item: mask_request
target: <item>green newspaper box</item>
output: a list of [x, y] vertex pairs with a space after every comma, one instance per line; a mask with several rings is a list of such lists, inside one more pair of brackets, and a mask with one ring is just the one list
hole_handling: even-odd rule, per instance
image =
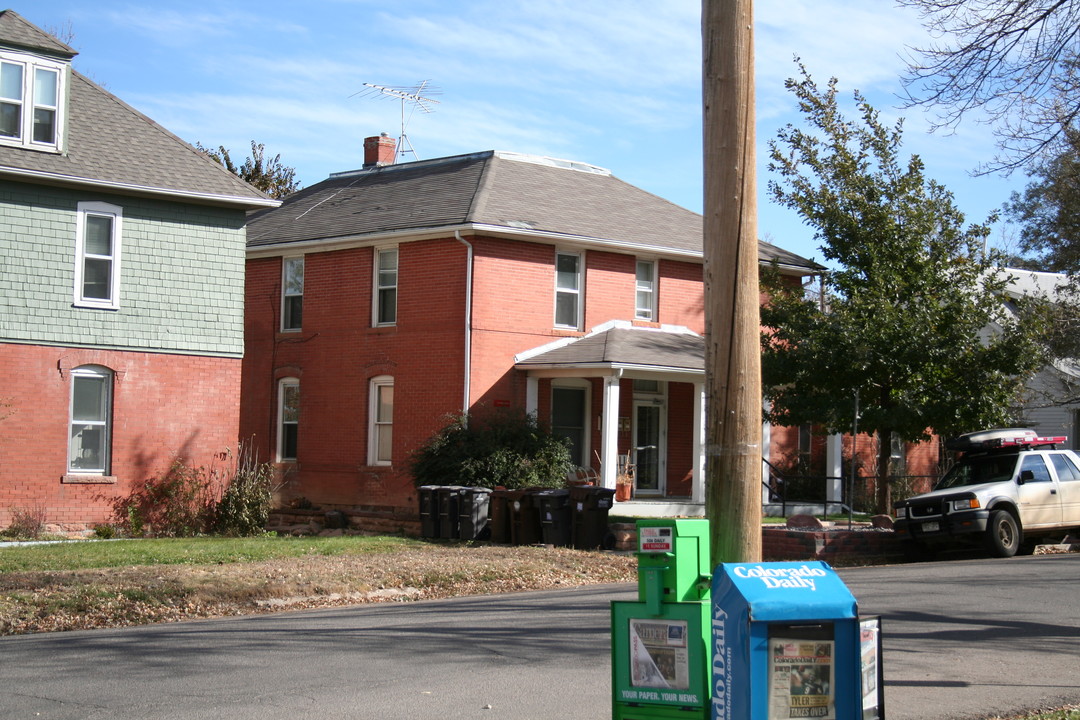
[[708, 519], [657, 519], [638, 519], [638, 602], [612, 602], [612, 720], [695, 720], [708, 718], [710, 701], [711, 637], [711, 585]]

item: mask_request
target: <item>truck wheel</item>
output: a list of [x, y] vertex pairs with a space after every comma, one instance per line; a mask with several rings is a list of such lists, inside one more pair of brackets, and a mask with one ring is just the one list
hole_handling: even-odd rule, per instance
[[995, 557], [1005, 558], [1014, 556], [1018, 551], [1021, 541], [1020, 531], [1016, 519], [1008, 510], [997, 510], [992, 512], [989, 521], [986, 531], [986, 548]]

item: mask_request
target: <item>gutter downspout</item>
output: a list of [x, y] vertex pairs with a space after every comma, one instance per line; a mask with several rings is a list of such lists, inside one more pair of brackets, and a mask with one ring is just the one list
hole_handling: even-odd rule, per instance
[[472, 336], [471, 329], [473, 282], [473, 266], [474, 250], [473, 245], [463, 238], [459, 230], [454, 230], [454, 237], [467, 247], [467, 263], [465, 309], [464, 372], [464, 384], [462, 414], [468, 414], [470, 406], [471, 384], [471, 350]]

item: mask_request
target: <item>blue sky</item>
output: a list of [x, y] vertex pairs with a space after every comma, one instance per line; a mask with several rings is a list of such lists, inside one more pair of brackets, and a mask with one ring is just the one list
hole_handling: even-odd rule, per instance
[[[402, 127], [399, 101], [365, 94], [365, 83], [407, 88], [429, 80], [434, 113], [412, 113], [405, 130], [419, 159], [496, 149], [578, 160], [610, 169], [617, 177], [694, 211], [702, 210], [700, 0], [308, 0], [302, 3], [273, 0], [152, 0], [33, 0], [10, 7], [41, 27], [71, 37], [77, 69], [187, 141], [226, 147], [241, 161], [254, 139], [295, 169], [303, 186], [361, 165], [363, 138], [385, 132], [397, 137]], [[819, 84], [836, 75], [847, 99], [857, 87], [890, 120], [905, 115], [905, 152], [922, 156], [929, 175], [951, 189], [970, 221], [981, 221], [1025, 182], [1023, 176], [973, 178], [969, 171], [995, 153], [988, 127], [967, 121], [954, 135], [928, 134], [922, 111], [897, 109], [905, 48], [928, 41], [915, 15], [884, 0], [757, 0], [755, 5], [760, 236], [792, 251], [821, 260], [813, 232], [790, 213], [767, 200], [766, 144], [785, 123], [802, 123], [793, 98], [782, 85], [796, 70], [792, 57], [798, 54]], [[1013, 232], [999, 224], [994, 243], [1006, 247]]]

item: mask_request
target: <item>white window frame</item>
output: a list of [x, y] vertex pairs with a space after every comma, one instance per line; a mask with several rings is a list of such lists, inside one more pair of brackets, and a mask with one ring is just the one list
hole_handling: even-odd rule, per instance
[[[656, 322], [658, 317], [657, 306], [657, 276], [658, 264], [656, 260], [638, 258], [635, 264], [635, 319]], [[639, 276], [642, 265], [649, 265], [649, 280], [643, 282]], [[643, 295], [647, 295], [648, 303], [644, 304], [640, 301]]]
[[[282, 258], [282, 274], [281, 285], [282, 289], [281, 304], [281, 331], [286, 332], [296, 332], [302, 330], [303, 318], [303, 307], [304, 285], [305, 256], [286, 257]], [[300, 289], [299, 293], [289, 291], [289, 266], [299, 262], [300, 272]], [[288, 311], [290, 298], [300, 297], [300, 322], [293, 324], [288, 323], [291, 317]]]
[[[278, 386], [277, 409], [276, 457], [278, 462], [294, 462], [298, 459], [294, 456], [288, 456], [284, 454], [285, 444], [285, 425], [296, 427], [296, 436], [299, 437], [299, 424], [300, 408], [298, 403], [295, 418], [286, 418], [286, 393], [288, 388], [296, 388], [298, 393], [300, 388], [300, 379], [293, 377], [279, 379]], [[299, 402], [303, 402], [301, 397]], [[298, 446], [296, 452], [298, 456]]]
[[[71, 382], [69, 405], [67, 467], [68, 474], [105, 476], [110, 474], [113, 415], [113, 396], [114, 374], [110, 369], [101, 366], [89, 365], [73, 369], [70, 374]], [[72, 450], [74, 431], [76, 425], [86, 428], [99, 428], [103, 436], [101, 440], [102, 454], [100, 466], [90, 467], [75, 466]], [[102, 412], [103, 418], [93, 420], [75, 419], [75, 405], [76, 387], [81, 379], [90, 379], [103, 382]]]
[[[84, 307], [114, 310], [120, 308], [121, 266], [123, 227], [122, 229], [123, 212], [121, 207], [101, 202], [80, 202], [77, 207], [74, 284], [73, 290], [74, 304], [79, 307]], [[85, 268], [87, 259], [107, 259], [110, 263], [109, 298], [96, 298], [86, 297], [84, 293]], [[108, 217], [111, 221], [111, 255], [89, 255], [86, 251], [86, 225], [89, 217]]]
[[[554, 272], [554, 302], [553, 313], [554, 327], [564, 329], [580, 330], [582, 326], [583, 310], [584, 260], [583, 253], [557, 251], [555, 255]], [[575, 288], [560, 287], [560, 279], [559, 260], [563, 257], [574, 258], [576, 264], [575, 281]], [[559, 301], [560, 296], [569, 296], [573, 298], [575, 305], [575, 318], [573, 324], [560, 323], [558, 315]]]
[[[398, 246], [391, 247], [375, 248], [373, 258], [373, 272], [372, 327], [386, 327], [396, 325], [398, 316], [398, 297], [400, 266], [400, 258]], [[393, 290], [393, 319], [385, 321], [381, 320], [383, 307], [382, 298], [383, 291]], [[382, 258], [391, 254], [394, 255], [393, 282], [385, 281], [382, 265]]]
[[[66, 118], [65, 108], [67, 73], [67, 65], [61, 62], [51, 61], [40, 57], [9, 51], [0, 51], [0, 63], [20, 66], [22, 70], [22, 86], [19, 98], [0, 98], [0, 102], [18, 106], [20, 115], [18, 131], [18, 136], [8, 136], [0, 135], [0, 144], [54, 152], [61, 152]], [[48, 141], [34, 141], [34, 116], [37, 109], [53, 111], [53, 138]], [[38, 71], [55, 74], [56, 82], [56, 96], [53, 104], [38, 101], [36, 94], [38, 80], [37, 75]]]
[[[381, 402], [381, 392], [388, 387], [393, 393], [394, 381], [393, 376], [384, 375], [372, 378], [369, 383], [368, 436], [368, 466], [392, 466], [393, 424], [394, 401], [392, 395], [390, 403], [390, 418], [380, 416]], [[379, 451], [382, 443], [380, 441], [385, 433], [389, 433], [389, 443], [391, 447], [391, 457], [380, 457]]]

